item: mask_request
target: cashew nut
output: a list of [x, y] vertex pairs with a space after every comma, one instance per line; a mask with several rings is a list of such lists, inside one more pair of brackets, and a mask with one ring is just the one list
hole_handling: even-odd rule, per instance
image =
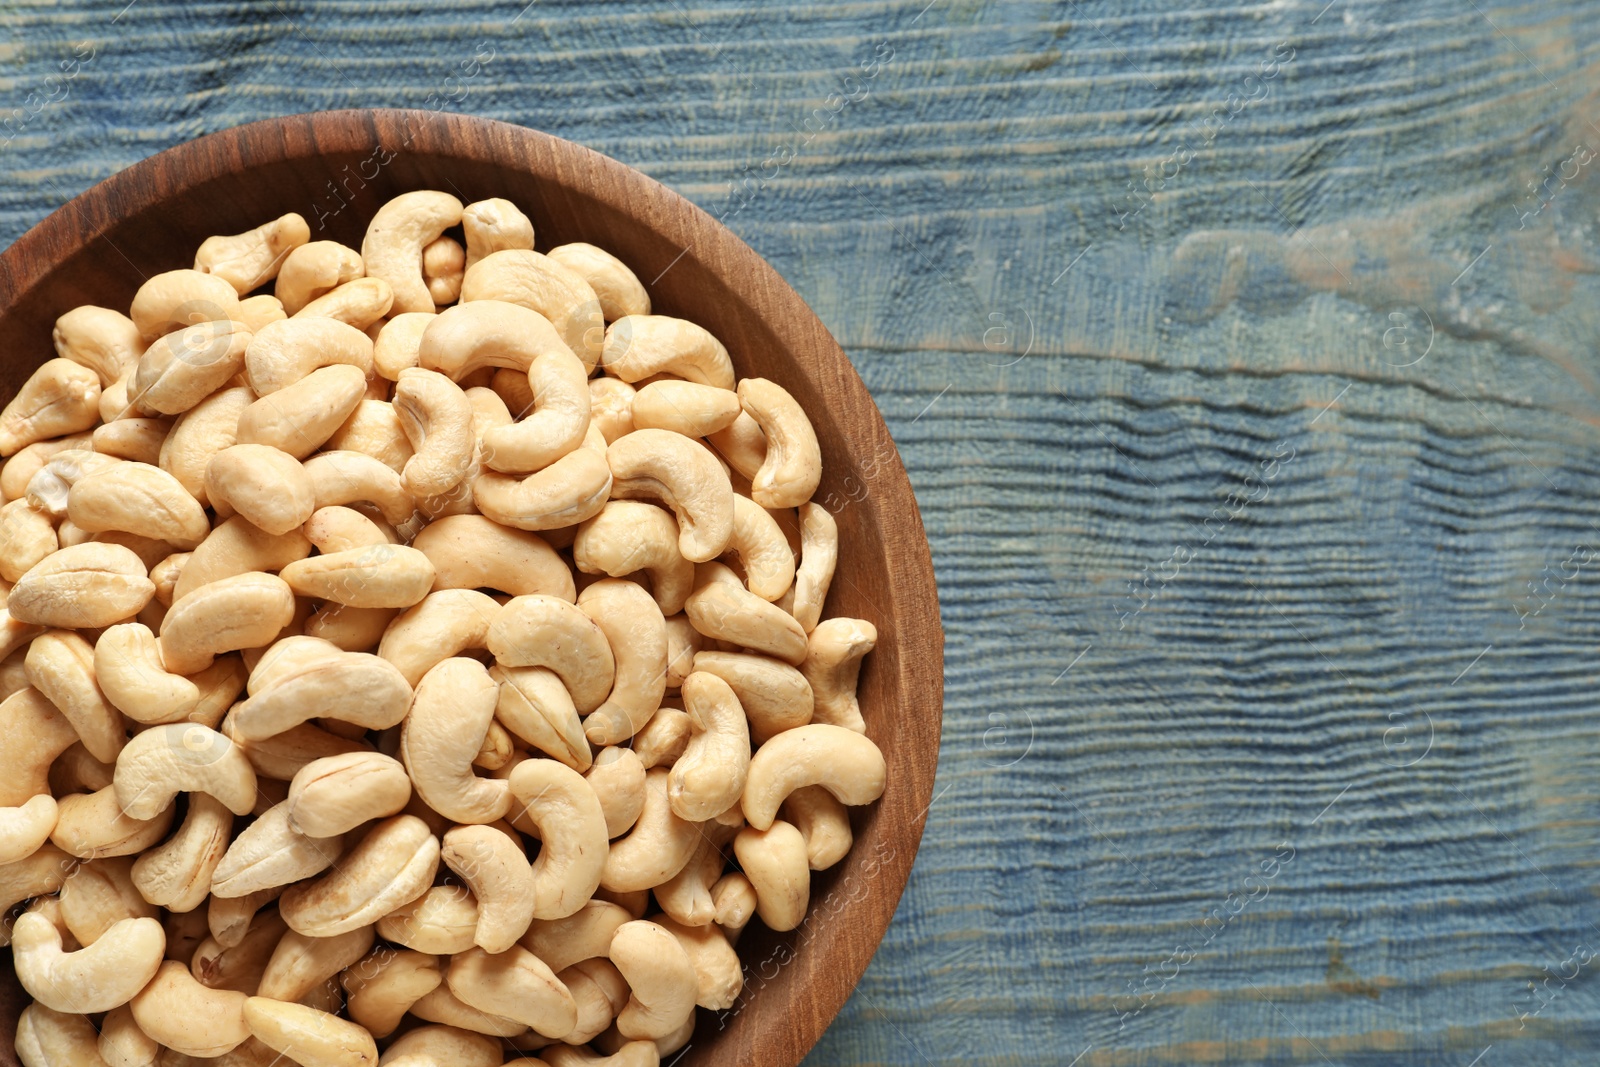
[[609, 960], [601, 958], [584, 961], [557, 974], [558, 979], [566, 985], [576, 1004], [577, 1014], [575, 1025], [563, 1040], [574, 1045], [591, 1041], [612, 1026], [616, 1016], [627, 1003], [629, 992], [626, 980]]
[[330, 937], [311, 938], [291, 930], [286, 932], [276, 946], [265, 968], [257, 990], [258, 996], [289, 1002], [298, 1001], [363, 958], [374, 945], [375, 930], [368, 926]]
[[32, 443], [91, 429], [98, 416], [101, 385], [96, 372], [68, 359], [57, 358], [44, 362], [23, 384], [16, 394], [0, 413], [0, 456], [11, 456]]
[[361, 369], [364, 376], [371, 376], [374, 366], [374, 344], [364, 333], [349, 324], [330, 317], [308, 316], [289, 319], [271, 324], [253, 336], [245, 351], [244, 369], [249, 383], [258, 396], [266, 396], [298, 381], [319, 368], [336, 365], [349, 365]]
[[31, 1003], [22, 1009], [16, 1024], [15, 1043], [16, 1054], [23, 1067], [121, 1067], [121, 1064], [109, 1065], [99, 1052], [95, 1027], [88, 1017], [80, 1014], [55, 1012], [39, 1003]]
[[416, 498], [443, 495], [467, 475], [476, 447], [471, 428], [472, 408], [461, 389], [445, 375], [419, 367], [401, 371], [395, 390], [394, 408], [414, 453], [406, 463], [403, 475], [407, 487]]
[[246, 349], [253, 336], [239, 323], [224, 320], [199, 323], [162, 336], [142, 354], [128, 381], [129, 407], [138, 413], [174, 415], [186, 411], [223, 386], [242, 369]]
[[95, 371], [103, 389], [115, 382], [136, 362], [146, 346], [132, 320], [114, 310], [85, 304], [66, 312], [55, 321], [52, 338], [56, 355]]
[[[210, 666], [216, 656], [226, 652], [267, 645], [291, 620], [295, 612], [294, 595], [288, 584], [278, 576], [259, 572], [246, 572], [208, 583], [177, 599], [161, 623], [160, 652], [167, 671], [190, 676]], [[131, 612], [120, 612], [106, 622], [128, 617]], [[56, 553], [55, 559], [71, 550]]]
[[737, 955], [722, 932], [713, 925], [689, 926], [668, 916], [658, 916], [653, 921], [673, 935], [689, 957], [696, 974], [696, 1003], [701, 1007], [715, 1011], [725, 1010], [735, 1005], [743, 986], [742, 966]]
[[544, 667], [505, 667], [497, 665], [490, 669], [490, 675], [500, 686], [496, 714], [497, 721], [524, 742], [580, 772], [587, 770], [591, 763], [591, 752], [571, 697], [559, 676]]
[[225, 897], [213, 895], [209, 898], [206, 916], [208, 929], [212, 937], [222, 948], [237, 947], [253, 929], [261, 925], [255, 921], [261, 909], [281, 896], [282, 886], [268, 888], [240, 897]]
[[79, 945], [93, 944], [116, 923], [126, 919], [159, 917], [158, 908], [143, 898], [133, 878], [132, 869], [134, 862], [130, 857], [113, 857], [78, 863], [75, 867], [63, 862], [63, 870], [70, 870], [70, 874], [60, 884], [60, 918]]
[[312, 1067], [377, 1067], [378, 1051], [372, 1035], [360, 1026], [313, 1007], [256, 996], [247, 999], [243, 1008], [243, 1017], [252, 1035], [274, 1050]]
[[579, 597], [577, 606], [595, 622], [614, 651], [614, 684], [608, 699], [583, 722], [587, 739], [593, 744], [602, 746], [622, 742], [637, 732], [653, 715], [665, 694], [667, 649], [665, 622], [656, 603], [638, 584], [608, 577], [592, 584]]
[[363, 276], [364, 270], [361, 256], [354, 250], [332, 241], [317, 241], [305, 244], [291, 251], [282, 264], [275, 286], [275, 294], [282, 303], [285, 312], [292, 316], [313, 300], [333, 289]]
[[96, 427], [92, 434], [92, 446], [97, 454], [154, 465], [158, 463], [161, 448], [171, 428], [172, 420], [161, 418], [126, 418]]
[[848, 853], [853, 843], [853, 834], [845, 807], [826, 790], [818, 785], [799, 789], [790, 794], [781, 807], [782, 817], [798, 829], [805, 841], [809, 866], [813, 870], [825, 870], [837, 863]]
[[299, 380], [253, 402], [239, 415], [236, 442], [270, 445], [302, 460], [323, 445], [352, 413], [366, 392], [366, 377], [360, 368], [341, 363], [316, 369]]
[[273, 447], [256, 444], [238, 444], [221, 450], [212, 456], [206, 472], [206, 492], [213, 506], [227, 505], [265, 533], [279, 537], [303, 525], [310, 517], [316, 506], [312, 481], [306, 469], [293, 457]]
[[599, 800], [605, 817], [608, 837], [614, 839], [625, 833], [635, 824], [644, 805], [646, 768], [632, 748], [609, 747], [597, 754], [586, 777]]
[[18, 862], [37, 852], [53, 832], [58, 816], [57, 802], [51, 795], [44, 793], [31, 798], [19, 806], [0, 808], [0, 865]]
[[377, 654], [395, 665], [413, 688], [437, 664], [466, 650], [484, 648], [489, 627], [501, 606], [488, 596], [474, 589], [441, 589], [429, 594], [394, 620], [385, 631]]
[[705, 563], [697, 566], [697, 588], [686, 600], [685, 611], [696, 630], [707, 637], [773, 656], [794, 665], [800, 664], [807, 655], [806, 635], [791, 615], [746, 590], [735, 573], [725, 566], [717, 563]]
[[728, 550], [737, 554], [746, 574], [748, 587], [752, 593], [770, 602], [777, 602], [792, 586], [796, 571], [794, 554], [785, 535], [772, 513], [741, 494], [735, 494], [733, 531]]
[[809, 636], [807, 656], [800, 666], [815, 695], [814, 721], [841, 726], [862, 734], [866, 728], [860, 710], [856, 692], [861, 659], [875, 647], [877, 632], [873, 624], [864, 620], [839, 617], [820, 622]]
[[781, 732], [763, 744], [751, 759], [742, 805], [747, 822], [758, 831], [770, 828], [780, 805], [794, 790], [819, 784], [845, 805], [871, 804], [883, 793], [887, 768], [880, 749], [866, 736], [838, 726], [814, 723]]
[[497, 1037], [510, 1038], [525, 1033], [528, 1029], [525, 1023], [480, 1011], [459, 1000], [446, 985], [442, 984], [413, 1004], [410, 1014], [417, 1018], [464, 1030]]
[[190, 795], [187, 814], [177, 833], [166, 842], [140, 856], [132, 866], [132, 879], [145, 900], [178, 913], [192, 911], [204, 903], [210, 891], [213, 874], [228, 846], [234, 817], [220, 801], [204, 793]]
[[606, 956], [613, 936], [618, 928], [631, 919], [630, 914], [619, 905], [593, 899], [571, 915], [557, 919], [534, 919], [519, 942], [523, 948], [531, 952], [558, 973], [585, 960]]
[[49, 514], [35, 507], [27, 499], [16, 499], [0, 507], [0, 577], [9, 582], [15, 582], [28, 570], [58, 549], [59, 545], [56, 529]]
[[605, 320], [613, 321], [628, 315], [649, 315], [651, 308], [650, 297], [634, 273], [616, 257], [592, 244], [575, 242], [555, 247], [548, 254], [550, 259], [567, 267], [584, 278], [595, 291]]
[[164, 1046], [189, 1055], [211, 1058], [223, 1055], [250, 1037], [243, 1015], [247, 995], [231, 990], [209, 988], [196, 980], [184, 963], [169, 960], [161, 964], [154, 978], [129, 1002], [134, 1018], [141, 1030]]
[[287, 315], [280, 300], [275, 296], [267, 293], [242, 299], [229, 317], [253, 334], [276, 322], [285, 320]]
[[768, 927], [779, 932], [795, 929], [804, 918], [809, 899], [810, 872], [805, 841], [799, 830], [789, 823], [777, 820], [764, 829], [747, 826], [734, 838], [734, 851], [740, 865], [757, 893], [757, 912]]
[[104, 762], [114, 762], [124, 743], [125, 729], [118, 713], [107, 704], [95, 678], [93, 647], [77, 633], [57, 629], [36, 637], [28, 647], [25, 660], [27, 680], [67, 718], [91, 755]]
[[702, 650], [693, 656], [693, 670], [713, 674], [727, 682], [740, 702], [748, 719], [751, 740], [759, 746], [780, 732], [810, 723], [813, 713], [813, 692], [804, 674], [797, 668], [768, 656]]
[[450, 991], [466, 1005], [488, 1014], [515, 1020], [548, 1037], [563, 1038], [571, 1032], [577, 1020], [577, 1007], [569, 990], [546, 964], [531, 952], [514, 944], [504, 951], [492, 956], [478, 946], [454, 956], [445, 977]]
[[589, 901], [598, 887], [608, 851], [606, 820], [598, 798], [584, 777], [555, 760], [533, 759], [520, 763], [510, 775], [510, 788], [536, 829], [543, 846], [533, 866], [533, 917], [558, 920], [574, 913]]
[[284, 802], [270, 808], [235, 838], [213, 874], [211, 890], [214, 896], [226, 898], [245, 897], [317, 875], [339, 859], [345, 849], [342, 837], [313, 838], [295, 831], [289, 824], [288, 803]]
[[239, 292], [225, 279], [195, 270], [182, 269], [157, 274], [144, 282], [134, 296], [129, 316], [138, 328], [143, 342], [148, 345], [162, 336], [195, 324], [227, 321], [239, 303]]
[[300, 595], [363, 608], [407, 608], [421, 601], [435, 582], [435, 570], [427, 555], [409, 546], [385, 543], [324, 553], [288, 564], [280, 572], [281, 579]]
[[[162, 1050], [159, 1044], [139, 1029], [129, 1006], [122, 1005], [108, 1013], [101, 1024], [97, 1050], [106, 1067], [156, 1067], [157, 1060]], [[74, 1063], [93, 1064], [93, 1060], [85, 1059], [73, 1060]]]
[[388, 401], [363, 399], [353, 412], [328, 441], [325, 446], [328, 450], [351, 451], [372, 456], [399, 473], [413, 453], [410, 443], [406, 438], [398, 416]]
[[473, 501], [482, 513], [500, 524], [526, 530], [548, 530], [575, 525], [599, 512], [613, 489], [612, 472], [605, 457], [587, 448], [579, 447], [535, 473], [522, 478], [486, 470], [473, 481]]
[[478, 904], [470, 889], [457, 885], [433, 886], [415, 900], [397, 908], [377, 921], [378, 935], [384, 939], [423, 953], [448, 956], [473, 946], [478, 922]]
[[389, 381], [396, 381], [403, 370], [421, 366], [421, 348], [423, 336], [438, 316], [430, 311], [404, 313], [393, 316], [383, 325], [373, 346], [373, 362], [378, 375]]
[[607, 373], [632, 384], [658, 374], [666, 373], [700, 384], [728, 390], [735, 389], [734, 370], [725, 346], [702, 327], [689, 321], [662, 315], [634, 314], [614, 320], [606, 329], [601, 362]]
[[558, 262], [531, 250], [509, 249], [489, 254], [468, 265], [461, 291], [462, 303], [486, 300], [498, 300], [520, 305], [539, 313], [549, 320], [569, 349], [583, 362], [586, 373], [592, 372], [601, 354], [604, 335], [604, 319], [596, 292], [581, 275]]
[[78, 528], [91, 533], [117, 531], [166, 542], [185, 550], [196, 548], [211, 530], [203, 508], [172, 475], [158, 467], [142, 463], [121, 461], [103, 470], [81, 477], [73, 484], [68, 496], [68, 516]]
[[323, 451], [306, 461], [303, 467], [311, 482], [315, 509], [364, 501], [374, 504], [389, 523], [404, 523], [415, 510], [412, 498], [398, 473], [378, 458], [355, 451]]
[[473, 936], [474, 943], [489, 952], [500, 953], [510, 947], [526, 930], [535, 910], [535, 885], [534, 874], [519, 844], [504, 832], [487, 825], [457, 826], [444, 835], [442, 855], [445, 864], [466, 882], [477, 902], [477, 920]]
[[616, 378], [602, 376], [589, 380], [591, 423], [600, 427], [608, 445], [612, 442], [635, 429], [632, 412], [633, 401], [637, 392], [631, 385]]
[[643, 809], [628, 835], [611, 843], [601, 878], [601, 886], [613, 892], [630, 892], [660, 885], [679, 872], [690, 859], [700, 838], [699, 825], [684, 820], [672, 810], [668, 797], [668, 771], [662, 767], [647, 771]]
[[[401, 755], [420, 799], [447, 818], [460, 823], [489, 823], [506, 816], [511, 804], [511, 789], [505, 781], [476, 777], [471, 764], [482, 745], [498, 701], [498, 687], [481, 663], [464, 657], [445, 659], [426, 673], [419, 683], [401, 734]], [[383, 661], [399, 677], [399, 670]]]
[[164, 837], [174, 818], [175, 807], [169, 806], [150, 819], [140, 820], [128, 816], [121, 810], [113, 786], [92, 793], [70, 795], [59, 799], [57, 823], [51, 835], [51, 841], [64, 851], [84, 859], [132, 855], [151, 847]]
[[487, 587], [517, 596], [531, 594], [547, 595], [571, 602], [577, 597], [570, 569], [544, 539], [530, 532], [510, 530], [482, 516], [461, 515], [442, 518], [426, 526], [412, 544], [436, 565], [435, 589]]
[[664, 703], [630, 742], [633, 749], [647, 769], [657, 767], [670, 767], [685, 751], [694, 730], [689, 717], [677, 704]]
[[663, 501], [676, 515], [679, 526], [679, 552], [685, 559], [698, 563], [713, 559], [727, 548], [733, 531], [733, 491], [727, 474], [708, 449], [692, 440], [666, 430], [640, 429], [617, 440], [608, 447], [607, 460], [614, 479], [610, 495], [619, 499], [646, 497]]
[[811, 501], [800, 506], [799, 515], [801, 526], [801, 554], [792, 589], [793, 601], [789, 609], [808, 635], [817, 627], [835, 569], [838, 553], [838, 536], [836, 522], [826, 508]]
[[[45, 844], [27, 858], [0, 866], [0, 902], [8, 912], [18, 903], [60, 890], [69, 872], [74, 869], [74, 859], [63, 850], [50, 844]], [[9, 944], [10, 930], [4, 932], [4, 942]]]
[[150, 918], [125, 919], [115, 924], [92, 944], [76, 951], [63, 951], [61, 936], [55, 925], [40, 914], [25, 913], [15, 921], [12, 938], [13, 962], [21, 986], [40, 1003], [53, 1010], [83, 1014], [108, 1011], [131, 1000], [156, 973], [165, 949], [165, 937], [160, 923]]
[[196, 254], [194, 270], [224, 278], [242, 296], [274, 279], [291, 251], [306, 244], [310, 237], [309, 227], [303, 217], [295, 213], [290, 213], [242, 234], [210, 237], [201, 244]]
[[382, 278], [366, 277], [346, 283], [314, 299], [294, 315], [296, 319], [324, 317], [342, 322], [364, 332], [377, 324], [388, 314], [394, 304], [394, 292], [389, 283]]
[[712, 889], [727, 865], [724, 850], [744, 823], [741, 815], [734, 811], [735, 818], [727, 822], [713, 821], [702, 826], [702, 836], [693, 854], [682, 870], [666, 882], [651, 891], [663, 913], [688, 926], [705, 926], [714, 920], [715, 911]]
[[6, 609], [11, 620], [26, 625], [72, 628], [97, 628], [132, 617], [152, 599], [155, 587], [138, 555], [122, 545], [89, 542], [57, 550], [22, 574], [11, 590]]
[[692, 961], [676, 937], [662, 926], [646, 921], [631, 921], [618, 928], [611, 943], [609, 957], [627, 981], [631, 990], [629, 1002], [617, 1018], [617, 1028], [625, 1038], [652, 1040], [666, 1036], [681, 1027], [694, 1012], [698, 981]]
[[664, 429], [694, 438], [703, 437], [727, 427], [735, 421], [742, 410], [738, 394], [733, 391], [676, 379], [659, 379], [644, 385], [633, 399], [632, 418], [635, 427]]
[[767, 441], [766, 458], [753, 477], [751, 495], [756, 503], [768, 508], [796, 507], [809, 501], [817, 488], [821, 475], [821, 454], [815, 432], [804, 410], [787, 390], [766, 379], [746, 378], [739, 383], [737, 392], [745, 410], [759, 425]]
[[[280, 535], [267, 534], [243, 516], [235, 516], [218, 523], [185, 562], [171, 591], [173, 603], [179, 601], [195, 590], [216, 581], [249, 572], [274, 572], [311, 554], [312, 544], [299, 528]], [[160, 581], [156, 595], [160, 596]]]
[[239, 418], [255, 399], [252, 389], [244, 386], [223, 389], [206, 398], [178, 417], [162, 445], [158, 465], [176, 478], [202, 505], [206, 504], [204, 477], [211, 458], [215, 453], [235, 443]]
[[744, 788], [750, 760], [750, 740], [744, 711], [730, 686], [717, 675], [697, 671], [686, 679], [682, 688], [683, 701], [694, 731], [682, 756], [674, 762], [669, 775], [669, 799], [675, 813], [690, 822], [704, 822], [729, 809], [739, 800]]
[[461, 244], [448, 236], [442, 236], [424, 247], [422, 261], [423, 277], [435, 306], [453, 304], [459, 298], [465, 265], [465, 251]]
[[178, 791], [208, 793], [237, 815], [249, 814], [256, 801], [256, 776], [247, 758], [227, 736], [197, 723], [175, 723], [148, 729], [133, 737], [117, 758], [114, 785], [118, 805], [129, 818], [148, 821], [169, 808]]
[[287, 809], [290, 827], [312, 837], [331, 837], [345, 833], [370, 820], [393, 815], [403, 810], [411, 794], [411, 784], [403, 766], [392, 758], [373, 752], [354, 752], [318, 759], [308, 764], [297, 773], [290, 785]]
[[420, 818], [400, 814], [379, 822], [331, 874], [290, 887], [280, 899], [279, 909], [290, 928], [313, 937], [329, 937], [375, 923], [380, 917], [422, 895], [433, 881], [440, 857], [439, 841]]
[[547, 595], [516, 596], [504, 605], [489, 628], [486, 644], [500, 665], [510, 667], [543, 666], [551, 669], [563, 679], [578, 712], [585, 714], [598, 708], [612, 688], [615, 669], [613, 654], [603, 631], [587, 614], [569, 602]]
[[[393, 949], [382, 945], [339, 975], [348, 996], [348, 1006], [351, 1017], [376, 1037], [386, 1037], [393, 1033], [412, 1004], [438, 987], [443, 980], [437, 957], [414, 951]], [[500, 1058], [497, 1044], [494, 1048], [495, 1059]]]
[[395, 197], [380, 208], [369, 223], [361, 251], [367, 277], [384, 279], [394, 290], [393, 310], [397, 313], [434, 311], [435, 303], [423, 275], [423, 249], [442, 235], [445, 230], [463, 222], [463, 205], [455, 197], [437, 191], [413, 191]]
[[723, 457], [733, 469], [746, 479], [752, 479], [765, 461], [767, 449], [765, 436], [759, 424], [746, 413], [742, 414], [727, 428], [709, 435], [707, 440]]

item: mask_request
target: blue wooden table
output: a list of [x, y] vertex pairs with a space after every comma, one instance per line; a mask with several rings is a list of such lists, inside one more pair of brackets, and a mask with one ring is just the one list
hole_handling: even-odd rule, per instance
[[868, 0], [800, 7], [723, 0], [257, 3], [2, 1], [0, 15], [0, 243], [13, 239], [74, 193], [161, 148], [258, 117], [352, 105], [443, 108], [518, 122], [585, 143], [646, 171], [720, 215], [807, 297], [858, 365], [899, 443], [929, 526], [948, 638], [946, 723], [939, 780], [918, 865], [894, 926], [862, 984], [810, 1063], [907, 1065], [1380, 1064], [1496, 1065], [1589, 1063], [1600, 1037], [1600, 723], [1596, 723], [1600, 588], [1600, 7], [1571, 0], [1515, 5], [1479, 0], [1287, 0], [1196, 7], [1113, 1]]

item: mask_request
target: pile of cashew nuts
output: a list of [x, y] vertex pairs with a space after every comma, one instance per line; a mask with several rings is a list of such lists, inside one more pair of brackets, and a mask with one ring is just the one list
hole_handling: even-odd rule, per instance
[[78, 306], [56, 321], [54, 349], [0, 416], [0, 906], [17, 976], [29, 995], [15, 1042], [26, 1067], [261, 1067], [654, 1065], [689, 1042], [699, 1008], [729, 1009], [743, 988], [736, 941], [752, 918], [785, 932], [805, 919], [812, 872], [837, 864], [853, 844], [847, 806], [873, 803], [885, 789], [885, 759], [866, 733], [856, 693], [860, 665], [877, 638], [870, 621], [821, 617], [839, 549], [834, 518], [811, 500], [822, 472], [818, 438], [795, 397], [771, 380], [736, 377], [727, 349], [700, 325], [660, 314], [626, 265], [588, 243], [535, 252], [533, 224], [514, 204], [421, 190], [378, 209], [359, 251], [311, 236], [299, 214], [202, 243], [193, 266], [148, 278], [127, 311]]

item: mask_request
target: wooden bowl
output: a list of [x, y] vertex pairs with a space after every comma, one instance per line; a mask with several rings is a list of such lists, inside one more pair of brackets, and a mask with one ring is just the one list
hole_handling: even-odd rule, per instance
[[[580, 239], [618, 254], [648, 285], [656, 311], [700, 322], [727, 345], [739, 376], [764, 376], [790, 389], [816, 423], [825, 472], [816, 498], [836, 511], [841, 540], [838, 567], [824, 613], [872, 620], [880, 638], [861, 675], [860, 693], [871, 736], [888, 759], [887, 790], [877, 805], [852, 810], [856, 843], [844, 862], [813, 877], [810, 913], [799, 930], [777, 936], [754, 921], [738, 945], [746, 969], [746, 994], [726, 1013], [704, 1012], [684, 1065], [797, 1064], [841, 1008], [883, 936], [906, 884], [930, 800], [939, 746], [942, 708], [942, 635], [929, 550], [910, 485], [886, 427], [850, 362], [811, 310], [767, 263], [709, 215], [650, 178], [582, 146], [512, 125], [424, 111], [337, 111], [263, 121], [206, 137], [161, 153], [106, 180], [56, 211], [0, 256], [0, 336], [6, 339], [8, 360], [0, 370], [0, 397], [8, 400], [34, 367], [52, 355], [51, 328], [58, 315], [85, 302], [125, 310], [143, 277], [192, 264], [194, 250], [209, 235], [239, 232], [292, 210], [308, 219], [315, 239], [332, 239], [359, 248], [367, 222], [381, 203], [404, 191], [436, 187], [467, 201], [505, 196], [534, 219], [540, 249]], [[25, 997], [7, 966], [0, 975], [0, 1064], [14, 1065], [12, 1034]]]

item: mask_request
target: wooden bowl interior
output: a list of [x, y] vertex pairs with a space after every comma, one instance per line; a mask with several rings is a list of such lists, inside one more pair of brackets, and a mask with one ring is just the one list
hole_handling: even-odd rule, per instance
[[[370, 111], [329, 113], [264, 122], [218, 134], [156, 156], [106, 181], [65, 206], [0, 257], [0, 335], [8, 338], [8, 357], [0, 368], [0, 396], [7, 400], [35, 366], [52, 355], [51, 327], [58, 314], [87, 302], [125, 311], [145, 276], [191, 265], [195, 248], [209, 235], [241, 231], [289, 211], [304, 214], [317, 238], [359, 247], [369, 217], [384, 201], [403, 191], [437, 187], [463, 199], [507, 197], [534, 219], [539, 250], [575, 240], [592, 242], [626, 261], [650, 289], [655, 311], [700, 322], [726, 344], [740, 376], [769, 377], [791, 391], [812, 417], [822, 446], [825, 474], [816, 500], [834, 500], [842, 547], [825, 614], [862, 617], [876, 624], [880, 638], [862, 673], [859, 692], [871, 735], [889, 760], [888, 789], [878, 805], [852, 810], [857, 842], [845, 861], [813, 878], [811, 914], [799, 931], [777, 936], [754, 922], [739, 945], [750, 993], [730, 1012], [703, 1016], [685, 1064], [797, 1064], [842, 1005], [884, 933], [909, 874], [931, 791], [940, 735], [942, 641], [927, 545], [908, 482], [883, 422], [850, 363], [803, 301], [751, 250], [710, 217], [649, 178], [587, 149], [521, 128], [455, 116]], [[25, 998], [7, 966], [0, 972], [0, 1064], [15, 1064], [10, 1036]]]

